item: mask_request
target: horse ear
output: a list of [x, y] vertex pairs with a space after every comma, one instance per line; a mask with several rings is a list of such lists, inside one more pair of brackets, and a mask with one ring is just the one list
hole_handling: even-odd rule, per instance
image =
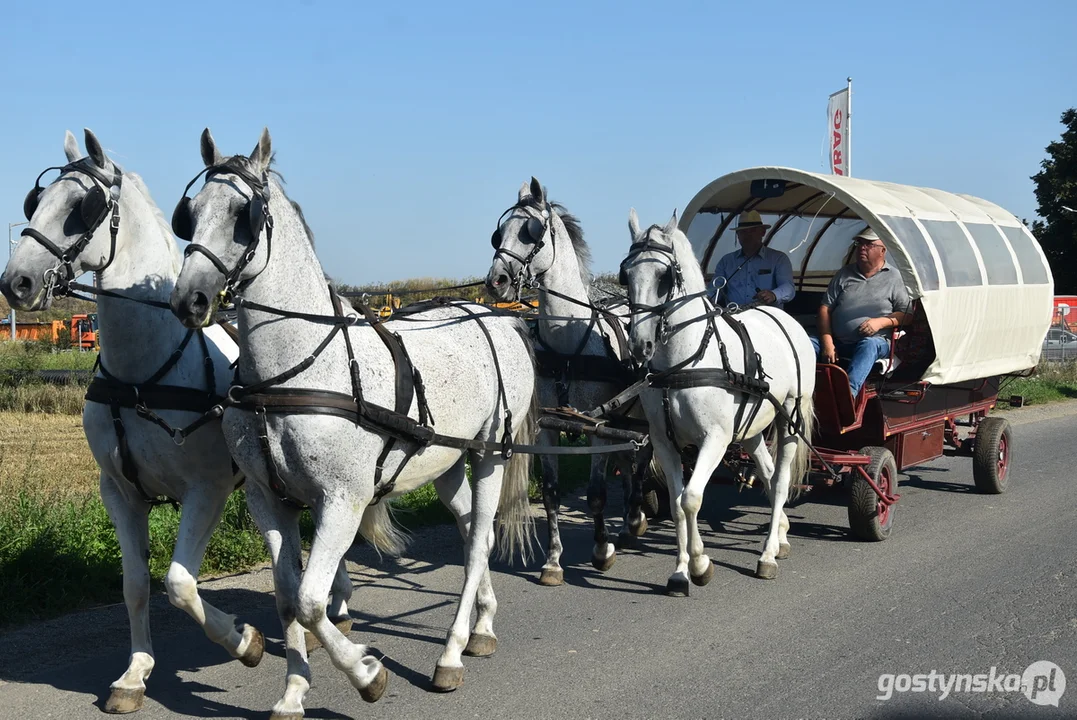
[[94, 165], [103, 170], [107, 170], [111, 168], [111, 162], [106, 155], [99, 141], [90, 129], [84, 128], [84, 135], [87, 152]]
[[75, 136], [68, 129], [65, 136], [64, 149], [68, 162], [72, 163], [82, 158], [82, 155]]
[[219, 165], [223, 158], [208, 127], [206, 127], [201, 135], [200, 142], [200, 146], [201, 154], [204, 164], [208, 167]]
[[264, 127], [258, 143], [249, 158], [258, 174], [262, 174], [267, 170], [272, 156], [271, 137], [268, 128]]
[[630, 208], [629, 217], [629, 227], [632, 241], [635, 241], [638, 237], [640, 233], [639, 222], [637, 214], [634, 208]]
[[518, 195], [518, 201], [522, 203], [528, 198], [532, 196], [530, 191], [528, 182], [525, 181], [521, 186]]
[[540, 203], [544, 203], [546, 201], [545, 192], [539, 181], [533, 175], [530, 182], [530, 193], [533, 198]]
[[678, 221], [677, 214], [677, 210], [675, 209], [671, 218], [664, 228], [664, 231], [667, 235], [677, 228]]

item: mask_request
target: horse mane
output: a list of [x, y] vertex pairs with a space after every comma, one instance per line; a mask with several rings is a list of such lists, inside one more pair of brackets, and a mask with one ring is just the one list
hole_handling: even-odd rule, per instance
[[142, 195], [151, 209], [158, 226], [171, 254], [174, 270], [178, 274], [182, 266], [182, 256], [176, 243], [173, 238], [173, 233], [170, 221], [165, 217], [163, 212], [153, 199], [142, 177], [136, 173], [123, 170], [120, 166], [113, 163], [123, 174], [123, 184], [128, 185], [133, 185], [138, 192]]
[[[299, 218], [307, 239], [312, 249], [316, 247], [313, 233], [298, 202], [290, 199], [284, 189], [286, 181], [283, 175], [275, 168], [276, 160], [276, 152], [271, 155], [268, 167], [269, 168], [270, 182], [279, 193], [289, 202]], [[248, 157], [241, 155], [224, 158], [221, 164], [233, 164], [241, 166], [249, 172], [255, 174]], [[277, 182], [273, 183], [272, 175], [276, 177]]]

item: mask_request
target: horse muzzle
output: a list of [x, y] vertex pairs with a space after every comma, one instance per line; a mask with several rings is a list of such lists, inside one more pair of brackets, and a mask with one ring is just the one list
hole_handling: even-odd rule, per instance
[[216, 303], [204, 292], [200, 290], [193, 290], [184, 292], [177, 286], [173, 291], [170, 297], [170, 306], [173, 313], [185, 327], [192, 329], [206, 327], [210, 322]]
[[489, 293], [500, 301], [509, 301], [516, 300], [516, 291], [510, 276], [501, 269], [492, 268], [489, 273], [485, 281], [485, 286]]
[[0, 291], [12, 307], [18, 310], [27, 311], [45, 310], [50, 303], [48, 299], [44, 299], [44, 282], [32, 275], [21, 273], [11, 273], [5, 272], [0, 278]]

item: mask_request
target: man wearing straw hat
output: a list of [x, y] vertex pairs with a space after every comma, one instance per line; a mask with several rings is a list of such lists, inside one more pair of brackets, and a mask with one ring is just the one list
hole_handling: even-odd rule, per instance
[[716, 303], [722, 305], [734, 304], [741, 306], [754, 302], [780, 308], [792, 299], [795, 293], [791, 263], [785, 253], [765, 246], [764, 240], [769, 224], [764, 224], [759, 213], [753, 210], [740, 214], [735, 231], [740, 248], [722, 257], [715, 268], [715, 281], [719, 288], [715, 297]]

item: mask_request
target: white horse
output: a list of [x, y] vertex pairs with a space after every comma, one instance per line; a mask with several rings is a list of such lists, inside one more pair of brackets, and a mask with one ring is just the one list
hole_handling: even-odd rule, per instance
[[[38, 185], [28, 194], [25, 208], [30, 224], [0, 279], [0, 289], [13, 306], [29, 311], [49, 308], [54, 287], [93, 270], [100, 290], [124, 295], [136, 301], [102, 295], [98, 302], [101, 341], [100, 368], [94, 386], [119, 399], [138, 384], [142, 401], [172, 427], [183, 427], [200, 416], [199, 411], [162, 409], [156, 384], [188, 388], [186, 400], [211, 406], [213, 396], [224, 396], [238, 347], [219, 326], [205, 329], [202, 338], [191, 338], [168, 310], [167, 302], [182, 262], [169, 228], [139, 176], [113, 165], [91, 130], [84, 131], [88, 158], [82, 158], [75, 136], [67, 132], [64, 147], [68, 159], [57, 180], [43, 189]], [[263, 653], [263, 634], [248, 624], [236, 629], [233, 618], [200, 599], [196, 582], [206, 546], [237, 481], [218, 418], [208, 422], [178, 445], [163, 429], [137, 415], [132, 402], [118, 408], [123, 437], [118, 436], [111, 403], [98, 400], [84, 407], [83, 423], [89, 446], [100, 468], [100, 496], [115, 527], [122, 553], [123, 589], [131, 628], [131, 654], [128, 669], [113, 684], [105, 709], [118, 714], [142, 708], [146, 681], [154, 667], [148, 604], [150, 594], [148, 517], [154, 500], [161, 496], [183, 503], [182, 518], [165, 584], [170, 602], [194, 618], [210, 638], [248, 666], [258, 665]]]
[[[761, 377], [747, 370], [743, 339], [708, 300], [706, 283], [687, 238], [677, 227], [676, 215], [663, 227], [654, 225], [641, 232], [634, 208], [628, 217], [632, 246], [621, 267], [622, 284], [627, 284], [632, 318], [630, 347], [639, 360], [648, 364], [651, 382], [641, 395], [657, 460], [667, 478], [677, 529], [678, 554], [675, 571], [667, 583], [668, 594], [688, 595], [690, 581], [704, 586], [713, 576], [713, 565], [705, 552], [696, 521], [705, 488], [731, 442], [739, 441], [754, 461], [772, 504], [770, 530], [756, 570], [757, 577], [775, 578], [777, 571], [776, 559], [789, 557], [788, 520], [783, 509], [792, 485], [808, 470], [810, 447], [792, 431], [790, 420], [799, 426], [804, 438], [812, 438], [815, 354], [807, 333], [790, 315], [773, 308], [755, 308], [736, 315], [755, 348], [771, 394], [786, 414], [783, 418], [772, 403], [729, 382], [725, 370]], [[682, 451], [690, 446], [698, 450], [688, 487], [683, 486]], [[777, 419], [772, 458], [762, 433]]]
[[[590, 299], [590, 252], [577, 219], [559, 204], [548, 200], [545, 188], [534, 178], [520, 186], [517, 203], [505, 213], [493, 237], [495, 252], [485, 285], [499, 300], [518, 300], [522, 285], [532, 284], [538, 288], [540, 314], [556, 319], [539, 319], [533, 335], [539, 373], [538, 397], [543, 407], [569, 406], [584, 411], [598, 407], [626, 388], [634, 378], [627, 347], [621, 347], [626, 331], [613, 323], [627, 324], [627, 308], [618, 308], [615, 320], [612, 313], [599, 313]], [[640, 508], [642, 497], [642, 472], [633, 473], [632, 453], [592, 454], [588, 502], [595, 521], [595, 540], [591, 563], [602, 572], [610, 568], [617, 557], [605, 526], [606, 478], [612, 462], [620, 469], [624, 488], [624, 521], [617, 544], [623, 547], [645, 532], [648, 523]], [[558, 526], [559, 495], [557, 455], [541, 455], [544, 503], [550, 531], [547, 558], [539, 579], [543, 585], [559, 585], [563, 583], [562, 546]], [[561, 431], [540, 430], [540, 444], [556, 447]], [[651, 458], [649, 446], [635, 458], [638, 469], [647, 467]], [[631, 418], [644, 420], [642, 410], [636, 402], [626, 409]], [[592, 445], [608, 444], [603, 439], [592, 438]]]
[[[339, 563], [358, 531], [384, 551], [399, 552], [402, 538], [392, 526], [386, 500], [433, 481], [440, 497], [454, 514], [465, 540], [465, 579], [460, 603], [432, 681], [437, 690], [453, 690], [464, 681], [461, 654], [488, 655], [497, 647], [492, 623], [497, 608], [488, 568], [496, 512], [509, 553], [517, 546], [529, 546], [533, 526], [527, 496], [530, 456], [464, 450], [435, 443], [424, 447], [401, 437], [391, 444], [387, 431], [376, 431], [370, 413], [395, 406], [398, 387], [393, 357], [372, 323], [360, 319], [328, 322], [309, 315], [333, 316], [336, 309], [302, 215], [269, 171], [272, 141], [265, 130], [252, 155], [223, 158], [207, 128], [200, 143], [208, 180], [196, 196], [179, 204], [172, 224], [178, 235], [193, 240], [171, 300], [174, 313], [190, 328], [209, 322], [221, 293], [237, 293], [240, 345], [238, 380], [247, 390], [232, 389], [232, 396], [246, 404], [225, 410], [224, 431], [235, 460], [247, 476], [250, 508], [266, 529], [273, 562], [278, 607], [285, 630], [288, 668], [285, 695], [274, 707], [273, 717], [301, 717], [311, 675], [301, 639], [302, 627], [311, 630], [366, 701], [376, 701], [384, 691], [388, 675], [381, 661], [342, 635], [327, 617], [324, 599]], [[531, 409], [535, 382], [531, 350], [520, 319], [494, 315], [478, 304], [449, 304], [391, 323], [425, 384], [425, 404], [417, 388], [407, 410], [412, 418], [427, 419], [436, 432], [473, 442], [530, 441], [534, 431]], [[296, 502], [317, 508], [316, 529], [306, 569], [302, 571]], [[335, 410], [302, 408], [303, 401], [335, 404]], [[464, 465], [470, 458], [474, 490], [469, 490]], [[380, 415], [382, 422], [406, 425], [399, 416]], [[270, 384], [262, 401], [250, 386]], [[469, 630], [470, 614], [477, 603], [477, 621]], [[485, 314], [480, 323], [469, 317], [469, 311]], [[382, 491], [388, 492], [376, 505], [369, 504]], [[293, 409], [271, 405], [273, 397]]]

